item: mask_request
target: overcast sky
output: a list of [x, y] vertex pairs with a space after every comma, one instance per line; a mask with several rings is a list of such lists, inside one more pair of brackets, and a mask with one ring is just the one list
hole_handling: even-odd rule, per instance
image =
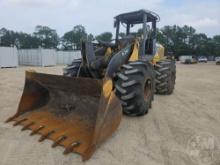
[[107, 31], [114, 32], [113, 25], [113, 17], [120, 13], [142, 9], [146, 9], [151, 10], [159, 14], [161, 18], [161, 20], [157, 26], [161, 27], [164, 25], [171, 25], [176, 24], [181, 26], [186, 24], [194, 27], [200, 33], [206, 33], [209, 37], [220, 33], [220, 0], [0, 0], [0, 28], [4, 27], [8, 29], [30, 33], [33, 32], [36, 25], [45, 25], [57, 30], [58, 34], [62, 36], [64, 32], [71, 30], [75, 25], [80, 24], [86, 27], [86, 31], [95, 35]]

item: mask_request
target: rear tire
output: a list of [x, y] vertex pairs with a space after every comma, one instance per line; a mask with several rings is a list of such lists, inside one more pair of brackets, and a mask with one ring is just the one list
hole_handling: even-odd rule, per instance
[[142, 61], [138, 60], [140, 61], [130, 62], [122, 66], [120, 72], [117, 73], [116, 78], [115, 84], [116, 94], [121, 101], [122, 103], [123, 113], [130, 116], [141, 116], [147, 113], [152, 104], [154, 93], [154, 71], [153, 67], [150, 63]]
[[90, 73], [89, 72], [86, 67], [81, 66], [82, 62], [82, 59], [74, 59], [72, 63], [63, 69], [63, 74], [64, 76], [73, 77], [91, 77]]
[[77, 75], [79, 71], [82, 61], [82, 59], [74, 59], [76, 60], [72, 60], [74, 61], [69, 65], [63, 69], [63, 75], [71, 77], [77, 77]]
[[175, 86], [176, 74], [176, 67], [175, 60], [170, 60], [166, 59], [168, 60], [162, 60], [158, 62], [157, 63], [155, 66], [156, 77], [155, 82], [156, 82], [155, 93], [158, 94], [163, 94], [165, 95], [172, 94]]

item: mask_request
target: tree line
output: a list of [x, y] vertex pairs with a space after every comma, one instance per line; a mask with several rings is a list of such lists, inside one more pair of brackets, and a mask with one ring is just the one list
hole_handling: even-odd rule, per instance
[[[34, 32], [31, 34], [20, 32], [15, 32], [11, 30], [4, 28], [0, 29], [0, 46], [15, 46], [20, 49], [31, 48], [40, 48], [38, 47], [47, 48], [52, 48], [66, 50], [80, 49], [81, 40], [87, 40], [91, 41], [95, 40], [100, 40], [108, 42], [112, 42], [113, 36], [111, 32], [105, 32], [99, 35], [95, 36], [91, 33], [87, 34], [85, 27], [81, 25], [77, 25], [73, 27], [73, 29], [67, 32], [61, 37], [59, 37], [55, 29], [45, 26], [38, 25], [35, 28]], [[182, 55], [215, 56], [220, 56], [220, 35], [216, 35], [212, 37], [208, 37], [205, 33], [196, 33], [196, 30], [192, 27], [186, 25], [182, 27], [175, 25], [171, 26], [165, 26], [157, 30], [157, 41], [162, 44], [166, 48], [166, 52], [171, 52], [177, 56]], [[141, 33], [141, 29], [137, 30], [137, 34]], [[125, 34], [121, 33], [120, 35], [122, 38]]]
[[111, 32], [105, 32], [101, 34], [94, 37], [92, 34], [87, 34], [85, 27], [81, 25], [77, 25], [73, 27], [73, 29], [67, 32], [61, 37], [58, 36], [57, 31], [47, 26], [43, 26], [39, 25], [37, 27], [36, 25], [34, 32], [31, 34], [20, 32], [15, 32], [11, 30], [9, 30], [5, 28], [0, 29], [0, 46], [15, 46], [20, 49], [37, 48], [41, 47], [44, 48], [52, 48], [66, 50], [71, 50], [75, 49], [76, 50], [80, 49], [81, 44], [81, 40], [87, 40], [92, 41], [95, 39], [97, 39], [105, 41], [111, 41], [111, 40], [113, 36]]
[[187, 55], [208, 56], [220, 56], [220, 35], [216, 35], [212, 37], [208, 37], [206, 34], [202, 33], [196, 33], [196, 31], [193, 27], [189, 26], [186, 26], [186, 25], [182, 27], [174, 25], [175, 26], [165, 26], [162, 28], [157, 30], [157, 39], [159, 43], [163, 44], [168, 52], [173, 52], [176, 56], [183, 55]]

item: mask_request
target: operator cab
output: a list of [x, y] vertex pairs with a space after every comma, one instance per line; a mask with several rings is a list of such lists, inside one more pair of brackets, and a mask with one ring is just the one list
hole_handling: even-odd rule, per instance
[[[118, 43], [123, 46], [128, 44], [132, 42], [134, 39], [138, 37], [140, 41], [140, 47], [139, 54], [140, 56], [149, 55], [154, 55], [156, 51], [156, 22], [160, 19], [158, 15], [157, 14], [150, 11], [144, 10], [140, 10], [138, 11], [121, 14], [115, 17], [114, 27], [116, 27], [116, 43]], [[122, 30], [121, 25], [125, 28], [125, 32], [121, 32]], [[132, 29], [136, 30], [136, 32], [132, 32]], [[137, 26], [142, 27], [139, 29], [137, 29]]]

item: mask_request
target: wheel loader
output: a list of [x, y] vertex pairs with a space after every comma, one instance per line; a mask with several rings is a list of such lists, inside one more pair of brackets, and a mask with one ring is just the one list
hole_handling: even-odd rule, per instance
[[[39, 142], [48, 139], [53, 141], [52, 147], [61, 146], [65, 147], [64, 154], [72, 152], [80, 154], [83, 160], [88, 160], [99, 146], [104, 141], [113, 134], [119, 125], [123, 114], [131, 116], [140, 116], [145, 115], [152, 106], [152, 102], [154, 98], [154, 94], [171, 94], [174, 89], [176, 74], [175, 61], [164, 56], [164, 47], [156, 42], [156, 24], [159, 20], [159, 16], [152, 12], [145, 10], [140, 10], [132, 12], [121, 14], [115, 17], [114, 26], [116, 29], [116, 37], [113, 42], [109, 42], [98, 41], [98, 44], [86, 41], [82, 42], [81, 54], [82, 58], [73, 61], [72, 64], [64, 68], [64, 75], [53, 75], [41, 73], [37, 73], [34, 71], [26, 71], [26, 78], [23, 93], [16, 113], [5, 122], [13, 121], [15, 125], [23, 125], [22, 130], [31, 130], [30, 135], [40, 134]], [[135, 25], [142, 26], [141, 33], [134, 33]], [[124, 27], [124, 35], [120, 35], [123, 29]]]

